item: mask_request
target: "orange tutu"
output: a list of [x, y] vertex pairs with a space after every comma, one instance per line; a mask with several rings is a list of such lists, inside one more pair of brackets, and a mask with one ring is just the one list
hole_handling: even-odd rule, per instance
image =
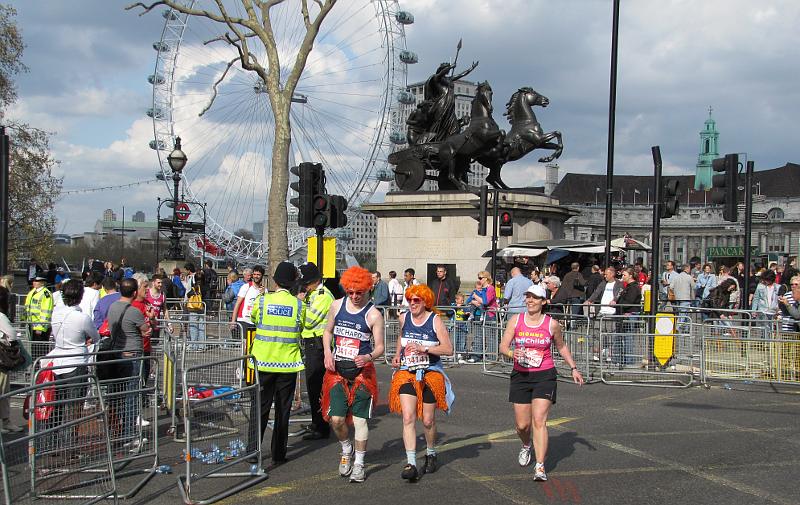
[[[423, 391], [425, 384], [432, 391], [436, 400], [436, 407], [447, 413], [448, 407], [446, 396], [446, 389], [445, 378], [443, 374], [437, 371], [429, 371], [424, 374], [423, 381], [416, 381], [416, 373], [404, 370], [399, 370], [393, 375], [389, 395], [389, 411], [402, 414], [399, 390], [403, 384], [412, 384], [415, 389], [417, 398], [421, 400]], [[417, 401], [417, 418], [422, 420], [423, 405], [423, 401]]]
[[[365, 387], [372, 397], [374, 403], [378, 397], [378, 388], [376, 371], [374, 366], [371, 362], [364, 366], [361, 372], [353, 382], [351, 387], [348, 380], [337, 373], [327, 370], [323, 379], [321, 401], [321, 412], [326, 423], [330, 421], [330, 417], [328, 413], [330, 406], [330, 390], [337, 384], [341, 384], [347, 396], [348, 401], [348, 405], [352, 405], [354, 400], [357, 389], [361, 386]], [[347, 422], [352, 424], [352, 413], [348, 412]]]

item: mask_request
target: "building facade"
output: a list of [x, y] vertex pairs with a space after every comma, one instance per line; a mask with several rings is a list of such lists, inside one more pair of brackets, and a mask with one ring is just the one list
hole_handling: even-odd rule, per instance
[[[721, 253], [731, 256], [720, 256], [720, 247], [744, 247], [744, 212], [740, 204], [738, 224], [722, 220], [722, 206], [710, 203], [709, 190], [693, 191], [694, 176], [679, 176], [680, 184], [684, 188], [678, 213], [672, 218], [661, 220], [661, 241], [660, 250], [662, 259], [685, 263], [696, 257], [703, 262], [709, 261], [726, 263], [737, 254], [736, 250]], [[797, 255], [800, 247], [800, 165], [789, 163], [782, 167], [754, 173], [754, 195], [751, 245], [757, 247], [756, 255], [773, 254]], [[560, 203], [579, 213], [565, 222], [565, 238], [578, 240], [605, 241], [605, 201], [597, 197], [604, 194], [605, 176], [584, 174], [566, 174], [552, 193]], [[653, 176], [615, 176], [612, 224], [612, 240], [627, 233], [636, 239], [651, 245], [653, 215], [652, 194]]]

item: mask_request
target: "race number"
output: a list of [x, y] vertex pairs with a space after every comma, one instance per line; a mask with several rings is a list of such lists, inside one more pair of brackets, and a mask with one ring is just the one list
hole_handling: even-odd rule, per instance
[[520, 365], [526, 368], [536, 368], [540, 367], [544, 356], [543, 352], [536, 349], [524, 348], [524, 355], [521, 360], [519, 360]]
[[348, 360], [353, 361], [358, 354], [360, 347], [360, 339], [338, 336], [337, 335], [335, 343], [335, 360]]

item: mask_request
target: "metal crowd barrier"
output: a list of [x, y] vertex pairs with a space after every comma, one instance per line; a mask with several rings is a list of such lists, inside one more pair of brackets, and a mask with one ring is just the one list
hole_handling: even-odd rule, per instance
[[[207, 321], [201, 318], [196, 320], [182, 321], [172, 319], [159, 321], [164, 325], [171, 324], [174, 331], [165, 333], [164, 348], [162, 352], [164, 373], [160, 381], [163, 385], [164, 395], [163, 405], [171, 414], [170, 432], [174, 435], [176, 441], [182, 441], [182, 435], [177, 429], [181, 415], [177, 407], [181, 406], [183, 386], [182, 381], [183, 373], [187, 368], [213, 362], [238, 358], [244, 355], [244, 342], [241, 336], [241, 327], [237, 325], [231, 328], [229, 321]], [[240, 385], [245, 372], [234, 363], [229, 363], [226, 369], [215, 368], [208, 371], [214, 375], [205, 378], [206, 382], [219, 387]], [[197, 337], [192, 341], [191, 336]]]
[[[182, 386], [183, 420], [186, 431], [184, 457], [186, 464], [185, 474], [178, 477], [178, 487], [184, 503], [203, 505], [213, 503], [261, 482], [269, 477], [261, 466], [260, 393], [257, 373], [252, 383], [223, 388], [208, 382], [208, 377], [219, 377], [232, 368], [237, 369], [255, 368], [255, 361], [252, 354], [188, 367], [182, 372]], [[217, 486], [204, 486], [203, 481], [210, 478], [241, 479], [225, 487], [224, 483]], [[198, 493], [208, 489], [212, 496], [201, 499], [196, 498]]]
[[[78, 500], [89, 505], [108, 498], [117, 504], [117, 490], [107, 420], [107, 409], [97, 378], [93, 373], [29, 386], [15, 392], [29, 398], [30, 422], [28, 435], [17, 436], [0, 434], [0, 465], [3, 480], [5, 505], [63, 504], [65, 499]], [[87, 410], [83, 406], [88, 397], [96, 402], [95, 407]], [[9, 399], [10, 393], [3, 398]]]
[[[135, 357], [102, 360], [102, 366], [115, 370], [114, 377], [103, 376], [98, 380], [107, 418], [109, 440], [115, 472], [117, 495], [123, 499], [131, 498], [141, 490], [156, 473], [159, 466], [158, 443], [159, 439], [157, 427], [158, 415], [158, 381], [149, 381], [149, 373], [145, 374], [148, 369], [157, 373], [158, 357], [139, 356]], [[50, 369], [57, 373], [61, 369], [72, 369], [75, 365], [50, 366], [50, 357], [43, 357], [34, 362], [32, 382], [36, 383], [45, 370]], [[116, 350], [96, 353], [65, 355], [58, 357], [86, 357], [94, 376], [98, 377], [96, 358], [101, 355], [116, 355]], [[81, 398], [81, 408], [87, 412], [98, 408], [98, 401], [91, 396]], [[38, 427], [34, 419], [31, 423], [32, 434]], [[132, 478], [141, 475], [139, 481]]]
[[716, 320], [704, 328], [702, 366], [702, 381], [706, 386], [710, 380], [743, 381], [762, 383], [779, 383], [800, 385], [800, 335], [796, 333], [779, 333], [773, 338], [763, 338], [761, 328], [754, 326], [749, 327], [732, 325], [727, 321]]
[[690, 320], [681, 315], [674, 318], [675, 331], [671, 334], [650, 333], [648, 329], [653, 316], [640, 314], [638, 315], [603, 315], [598, 322], [600, 329], [598, 347], [593, 350], [594, 357], [599, 355], [599, 377], [604, 384], [670, 387], [688, 387], [693, 384], [700, 371], [700, 348], [697, 340], [692, 334]]

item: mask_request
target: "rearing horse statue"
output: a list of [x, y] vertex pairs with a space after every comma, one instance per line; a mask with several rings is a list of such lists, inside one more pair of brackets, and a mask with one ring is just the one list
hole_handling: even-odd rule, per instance
[[506, 106], [505, 115], [511, 125], [511, 130], [505, 135], [502, 154], [491, 151], [481, 156], [476, 157], [476, 161], [489, 168], [490, 172], [486, 179], [491, 186], [507, 189], [509, 187], [501, 180], [500, 171], [505, 162], [518, 160], [535, 149], [549, 149], [554, 150], [550, 155], [540, 158], [540, 162], [549, 162], [559, 157], [563, 151], [562, 133], [558, 131], [544, 133], [533, 111], [534, 106], [548, 107], [549, 99], [529, 87], [522, 87], [511, 96]]
[[499, 127], [492, 117], [492, 89], [488, 82], [484, 81], [477, 86], [476, 94], [472, 101], [469, 122], [466, 128], [461, 132], [450, 136], [443, 140], [439, 146], [438, 153], [440, 168], [438, 180], [440, 189], [453, 189], [468, 190], [466, 178], [471, 160], [486, 156], [493, 157], [490, 153], [494, 152], [496, 157], [503, 151], [502, 147], [505, 134]]

